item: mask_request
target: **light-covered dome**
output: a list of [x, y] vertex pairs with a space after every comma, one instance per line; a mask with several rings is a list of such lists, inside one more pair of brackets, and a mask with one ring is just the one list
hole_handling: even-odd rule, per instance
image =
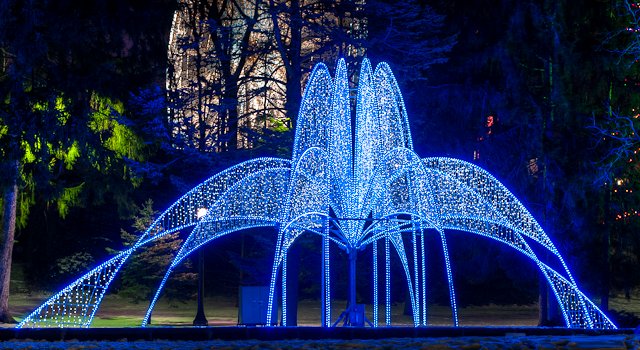
[[[133, 252], [167, 234], [188, 228], [193, 229], [178, 251], [154, 297], [142, 324], [144, 328], [172, 270], [184, 259], [203, 245], [222, 236], [252, 227], [276, 226], [278, 230], [270, 287], [269, 310], [274, 309], [276, 284], [282, 283], [283, 326], [287, 319], [287, 253], [301, 234], [311, 233], [322, 236], [322, 326], [330, 326], [336, 317], [331, 315], [331, 246], [344, 250], [354, 262], [359, 251], [372, 249], [373, 326], [379, 326], [378, 258], [385, 263], [385, 324], [390, 325], [391, 288], [390, 261], [392, 253], [401, 261], [413, 311], [414, 326], [427, 326], [425, 234], [437, 234], [442, 244], [454, 325], [458, 325], [456, 298], [446, 238], [447, 230], [463, 231], [489, 238], [514, 249], [530, 259], [546, 279], [557, 300], [567, 327], [606, 329], [616, 327], [580, 290], [556, 247], [538, 223], [514, 195], [486, 170], [465, 161], [444, 157], [420, 158], [413, 150], [407, 115], [400, 91], [388, 65], [381, 62], [374, 71], [366, 58], [360, 72], [355, 114], [352, 118], [345, 62], [340, 59], [333, 79], [325, 65], [318, 64], [310, 76], [299, 112], [292, 159], [260, 158], [241, 163], [213, 176], [187, 193], [162, 214], [140, 238], [134, 246], [100, 265], [57, 293], [24, 319], [17, 327], [89, 327], [103, 297], [116, 274]], [[267, 324], [272, 324], [272, 312], [267, 311]], [[547, 256], [543, 261], [537, 256], [541, 250]], [[355, 282], [354, 271], [350, 275], [353, 291]]]

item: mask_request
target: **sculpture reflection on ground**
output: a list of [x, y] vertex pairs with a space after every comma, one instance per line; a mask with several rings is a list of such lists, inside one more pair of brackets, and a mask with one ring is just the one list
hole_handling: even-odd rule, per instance
[[[141, 324], [144, 328], [163, 287], [172, 271], [183, 259], [206, 243], [230, 233], [253, 227], [276, 226], [278, 231], [271, 278], [268, 310], [274, 309], [276, 284], [281, 283], [282, 325], [287, 326], [287, 254], [302, 233], [318, 234], [322, 237], [321, 324], [326, 327], [338, 318], [331, 314], [331, 247], [344, 250], [349, 258], [349, 297], [347, 310], [339, 317], [352, 325], [363, 323], [355, 318], [363, 313], [356, 308], [355, 279], [356, 260], [360, 251], [371, 248], [373, 310], [371, 326], [391, 325], [391, 277], [389, 260], [398, 258], [403, 267], [415, 326], [427, 326], [427, 281], [425, 250], [425, 234], [436, 234], [442, 246], [454, 326], [458, 325], [456, 298], [446, 239], [447, 229], [485, 236], [514, 249], [528, 257], [546, 279], [558, 302], [566, 326], [573, 328], [615, 328], [614, 324], [581, 292], [556, 247], [524, 206], [498, 181], [486, 171], [468, 162], [450, 158], [421, 158], [414, 152], [406, 112], [400, 91], [388, 65], [381, 62], [373, 72], [369, 61], [364, 59], [359, 77], [355, 116], [352, 121], [346, 64], [340, 59], [333, 79], [324, 64], [318, 64], [310, 76], [299, 112], [292, 159], [259, 158], [236, 165], [210, 178], [187, 193], [162, 214], [140, 238], [135, 245], [92, 270], [53, 296], [22, 321], [17, 327], [89, 327], [103, 297], [118, 271], [133, 252], [167, 234], [193, 227], [167, 271]], [[378, 308], [380, 296], [378, 288], [380, 274], [384, 275], [384, 314]], [[551, 257], [541, 261], [534, 250]], [[273, 324], [272, 312], [267, 312], [267, 324]], [[378, 260], [383, 261], [384, 271], [378, 271]]]

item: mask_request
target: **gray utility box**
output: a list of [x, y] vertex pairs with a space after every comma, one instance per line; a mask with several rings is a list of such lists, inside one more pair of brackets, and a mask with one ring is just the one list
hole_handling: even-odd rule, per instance
[[[238, 325], [253, 326], [267, 324], [267, 313], [269, 293], [269, 286], [241, 286], [239, 292]], [[278, 309], [277, 298], [274, 296], [274, 305], [271, 319], [272, 325], [277, 325], [278, 317]]]

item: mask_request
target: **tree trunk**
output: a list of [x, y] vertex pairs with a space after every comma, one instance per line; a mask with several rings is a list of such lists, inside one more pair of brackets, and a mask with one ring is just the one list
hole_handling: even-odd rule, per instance
[[222, 112], [225, 116], [223, 129], [220, 134], [221, 134], [224, 141], [223, 151], [233, 151], [238, 149], [238, 144], [239, 130], [238, 126], [239, 122], [238, 113], [238, 81], [229, 71], [225, 71], [225, 90], [223, 94], [222, 101], [224, 108], [224, 112]]
[[292, 69], [292, 74], [287, 75], [286, 90], [286, 97], [285, 108], [287, 115], [290, 119], [289, 127], [295, 132], [295, 130], [297, 123], [298, 112], [299, 110], [302, 98], [301, 89], [301, 82], [302, 76], [300, 73], [300, 64], [297, 69]]
[[601, 294], [600, 309], [606, 313], [609, 309], [609, 297], [611, 281], [611, 268], [610, 253], [611, 231], [611, 225], [610, 218], [611, 212], [610, 208], [612, 185], [610, 182], [609, 184], [605, 186], [604, 215], [604, 223], [603, 227], [604, 241], [603, 248], [604, 266], [602, 267], [601, 288]]
[[[285, 109], [290, 119], [290, 127], [295, 132], [297, 115], [300, 106], [301, 100], [302, 61], [301, 57], [302, 39], [303, 21], [300, 4], [300, 0], [295, 0], [291, 2], [290, 15], [290, 41], [288, 53], [289, 65], [287, 70], [286, 93]], [[282, 55], [286, 63], [287, 55]]]
[[549, 322], [548, 313], [548, 290], [547, 281], [542, 272], [538, 273], [539, 293], [538, 297], [539, 303], [539, 315], [538, 326], [548, 326]]
[[18, 191], [17, 181], [18, 177], [18, 162], [16, 161], [12, 170], [11, 178], [11, 182], [4, 191], [3, 196], [3, 208], [2, 231], [3, 240], [1, 249], [0, 262], [0, 322], [7, 323], [16, 323], [9, 311], [8, 299], [9, 295], [12, 255], [12, 251], [14, 243], [16, 220], [16, 215]]

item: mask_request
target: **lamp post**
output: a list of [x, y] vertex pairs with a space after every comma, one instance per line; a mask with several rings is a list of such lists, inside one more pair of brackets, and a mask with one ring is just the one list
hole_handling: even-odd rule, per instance
[[[204, 278], [203, 274], [204, 270], [204, 257], [203, 248], [201, 247], [198, 251], [198, 282], [197, 305], [197, 312], [195, 317], [193, 321], [193, 326], [208, 326], [208, 321], [205, 316], [203, 303], [204, 293]], [[199, 208], [196, 214], [198, 219], [202, 219], [207, 214], [208, 210], [205, 208]]]
[[201, 248], [198, 253], [198, 283], [197, 306], [197, 312], [193, 322], [193, 326], [208, 326], [208, 321], [205, 316], [203, 304], [204, 282], [203, 274], [204, 266], [204, 256], [203, 251]]

